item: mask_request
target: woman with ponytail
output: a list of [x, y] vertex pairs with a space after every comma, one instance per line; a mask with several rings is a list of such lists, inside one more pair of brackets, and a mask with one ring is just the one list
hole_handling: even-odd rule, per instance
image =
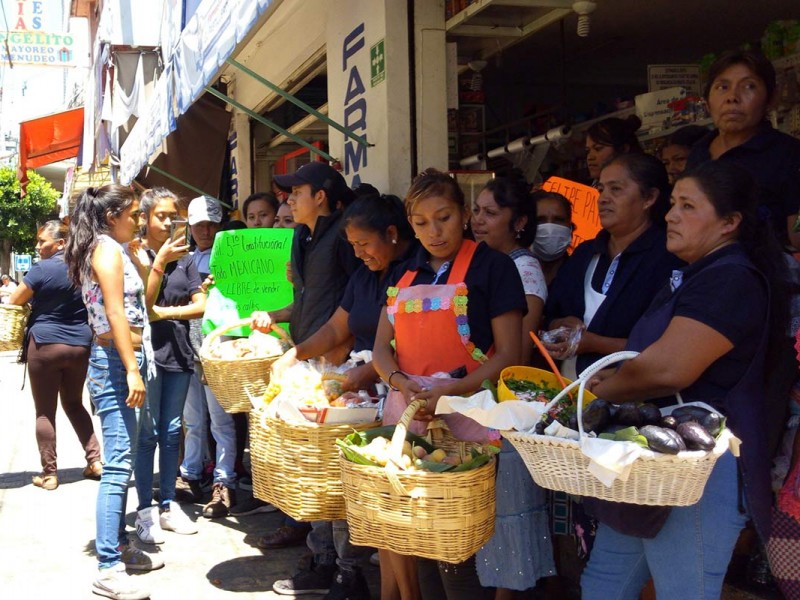
[[69, 228], [59, 220], [47, 221], [38, 231], [36, 250], [41, 258], [24, 277], [23, 281], [10, 296], [9, 303], [15, 305], [32, 304], [32, 311], [28, 320], [23, 360], [27, 361], [36, 416], [36, 435], [40, 456], [42, 472], [32, 478], [34, 486], [51, 491], [58, 487], [56, 442], [56, 417], [59, 395], [63, 409], [84, 449], [86, 465], [82, 476], [98, 480], [102, 473], [100, 447], [88, 412], [82, 402], [83, 387], [87, 371], [92, 334], [87, 322], [87, 313], [79, 292], [69, 280], [64, 259], [64, 249]]
[[100, 570], [93, 584], [93, 593], [111, 598], [144, 599], [150, 594], [126, 574], [126, 569], [147, 571], [164, 566], [161, 559], [147, 555], [129, 543], [125, 530], [125, 513], [128, 487], [135, 459], [140, 408], [145, 400], [145, 386], [143, 376], [147, 369], [148, 355], [152, 355], [149, 338], [148, 308], [145, 299], [145, 287], [151, 262], [140, 240], [133, 240], [139, 225], [139, 201], [131, 189], [118, 185], [108, 185], [101, 188], [88, 188], [77, 202], [70, 223], [70, 237], [64, 252], [71, 280], [81, 291], [94, 337], [90, 353], [87, 387], [96, 412], [101, 421], [105, 464], [99, 488], [96, 512], [96, 550]]
[[582, 578], [583, 599], [635, 599], [652, 575], [658, 599], [719, 599], [726, 570], [741, 529], [750, 518], [764, 542], [770, 535], [771, 490], [765, 388], [770, 367], [769, 350], [784, 332], [789, 317], [781, 248], [758, 218], [754, 182], [745, 169], [717, 160], [677, 178], [667, 218], [667, 249], [689, 265], [675, 272], [630, 333], [626, 348], [641, 353], [616, 371], [600, 374], [593, 383], [592, 392], [613, 403], [648, 400], [662, 405], [674, 403], [674, 394], [680, 392], [684, 401], [703, 401], [727, 417], [727, 426], [742, 442], [738, 459], [727, 451], [716, 463], [698, 504], [671, 508], [620, 504], [585, 498], [586, 511], [600, 521], [592, 555]]

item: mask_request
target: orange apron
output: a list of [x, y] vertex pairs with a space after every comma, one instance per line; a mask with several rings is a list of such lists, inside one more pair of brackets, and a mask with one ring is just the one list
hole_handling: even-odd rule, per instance
[[[387, 289], [387, 315], [394, 328], [396, 356], [400, 370], [412, 376], [430, 376], [436, 373], [447, 373], [464, 366], [469, 374], [487, 360], [487, 356], [470, 341], [470, 332], [467, 316], [468, 291], [464, 280], [477, 246], [472, 240], [464, 240], [455, 259], [446, 285], [411, 285], [418, 271], [407, 271], [396, 286]], [[456, 439], [485, 443], [489, 440], [488, 429], [462, 415], [445, 415], [444, 419]], [[384, 424], [396, 423], [406, 406], [403, 394], [392, 391], [387, 398], [384, 414]], [[414, 420], [411, 429], [423, 434], [427, 424]], [[430, 378], [423, 384], [431, 385]]]

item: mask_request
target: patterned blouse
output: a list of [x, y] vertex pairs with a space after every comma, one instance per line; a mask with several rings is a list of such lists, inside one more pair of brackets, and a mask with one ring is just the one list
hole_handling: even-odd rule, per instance
[[[145, 300], [144, 285], [138, 272], [128, 255], [120, 244], [107, 235], [101, 233], [98, 244], [107, 243], [115, 245], [121, 253], [123, 262], [124, 270], [123, 304], [126, 317], [130, 326], [144, 329], [148, 324], [148, 320]], [[112, 331], [107, 318], [102, 291], [98, 282], [85, 279], [82, 283], [82, 297], [88, 312], [88, 320], [96, 336]]]

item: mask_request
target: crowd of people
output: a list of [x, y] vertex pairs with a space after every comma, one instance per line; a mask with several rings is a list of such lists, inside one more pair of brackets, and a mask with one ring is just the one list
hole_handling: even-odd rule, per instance
[[[718, 599], [736, 541], [749, 520], [764, 542], [770, 535], [770, 464], [790, 411], [800, 414], [789, 398], [798, 373], [791, 344], [789, 268], [800, 245], [794, 226], [800, 207], [800, 142], [771, 128], [765, 116], [775, 90], [775, 72], [764, 56], [746, 51], [726, 53], [710, 69], [705, 95], [716, 128], [671, 136], [657, 157], [643, 153], [632, 122], [606, 118], [586, 132], [587, 180], [597, 188], [601, 232], [573, 249], [571, 205], [561, 194], [534, 190], [518, 177], [496, 177], [470, 203], [453, 177], [431, 168], [422, 172], [401, 198], [363, 185], [351, 191], [341, 174], [324, 162], [310, 162], [291, 174], [274, 176], [275, 192], [252, 194], [241, 206], [240, 221], [229, 221], [216, 199], [200, 196], [188, 204], [190, 238], [172, 235], [183, 211], [176, 195], [160, 187], [140, 194], [118, 184], [85, 190], [66, 226], [55, 220], [40, 227], [36, 244], [40, 259], [8, 295], [8, 303], [33, 305], [25, 342], [42, 468], [32, 484], [49, 491], [58, 488], [55, 419], [58, 395], [86, 453], [85, 477], [100, 479], [96, 509], [98, 573], [92, 591], [108, 598], [148, 598], [148, 592], [125, 569], [145, 571], [165, 566], [160, 558], [131, 545], [125, 523], [128, 484], [133, 476], [137, 497], [135, 531], [142, 544], [165, 544], [168, 532], [190, 536], [198, 530], [179, 502], [204, 502], [202, 516], [212, 519], [277, 510], [247, 491], [247, 416], [226, 414], [204, 381], [199, 355], [207, 289], [213, 282], [209, 260], [216, 233], [227, 228], [294, 227], [288, 275], [295, 293], [290, 306], [252, 314], [252, 329], [268, 332], [274, 323], [289, 322], [294, 346], [272, 366], [280, 374], [297, 361], [321, 357], [341, 364], [353, 352], [357, 365], [345, 374], [344, 391], [389, 386], [382, 422], [393, 425], [411, 400], [427, 400], [412, 428], [423, 434], [440, 396], [470, 394], [509, 366], [542, 363], [527, 332], [568, 327], [580, 341], [546, 346], [571, 379], [600, 358], [626, 348], [641, 353], [618, 369], [599, 373], [589, 385], [596, 395], [614, 403], [648, 400], [666, 406], [677, 391], [687, 400], [702, 400], [727, 416], [730, 428], [743, 442], [739, 459], [727, 452], [716, 464], [699, 504], [678, 508], [626, 505], [589, 498], [569, 500], [583, 565], [582, 598], [635, 600], [651, 578], [659, 600]], [[370, 559], [379, 562], [383, 600], [508, 599], [558, 573], [548, 492], [534, 483], [518, 452], [504, 440], [498, 457], [495, 535], [464, 563], [453, 564], [352, 545], [346, 521], [300, 523], [286, 515], [280, 527], [257, 540], [265, 551], [305, 543], [312, 558], [272, 586], [279, 595], [325, 594], [329, 600], [365, 600], [371, 596], [360, 566]], [[444, 417], [455, 438], [475, 443], [495, 440], [498, 434], [459, 414]], [[84, 380], [101, 427], [103, 453], [81, 398]]]

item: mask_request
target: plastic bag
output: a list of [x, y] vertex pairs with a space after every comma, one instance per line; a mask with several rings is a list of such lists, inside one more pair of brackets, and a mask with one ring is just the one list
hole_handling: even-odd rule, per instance
[[543, 331], [539, 333], [539, 338], [547, 347], [549, 354], [554, 358], [558, 360], [564, 360], [575, 356], [584, 331], [586, 326], [574, 327], [569, 327], [563, 326], [547, 331]]

